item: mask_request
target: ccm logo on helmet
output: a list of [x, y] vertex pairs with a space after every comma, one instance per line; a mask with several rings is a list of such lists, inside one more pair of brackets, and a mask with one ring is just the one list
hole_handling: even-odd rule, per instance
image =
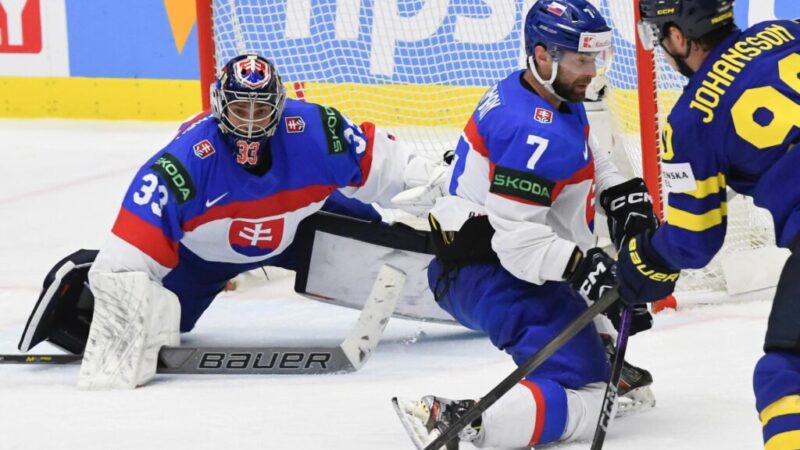
[[636, 193], [632, 193], [625, 197], [618, 198], [613, 200], [610, 205], [611, 211], [615, 211], [629, 204], [644, 203], [653, 203], [649, 193], [637, 192]]

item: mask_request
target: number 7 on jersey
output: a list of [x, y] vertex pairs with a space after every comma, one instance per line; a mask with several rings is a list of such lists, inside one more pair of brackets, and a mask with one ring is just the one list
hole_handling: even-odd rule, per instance
[[528, 135], [527, 140], [527, 144], [534, 146], [533, 152], [526, 165], [527, 168], [532, 170], [540, 159], [547, 148], [549, 144], [549, 139], [534, 135]]

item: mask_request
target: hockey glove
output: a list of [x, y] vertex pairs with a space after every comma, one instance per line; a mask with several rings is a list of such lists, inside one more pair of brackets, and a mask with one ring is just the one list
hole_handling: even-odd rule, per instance
[[[652, 328], [653, 322], [653, 318], [648, 309], [647, 304], [637, 304], [633, 306], [629, 335], [634, 335], [639, 332]], [[604, 313], [609, 319], [616, 330], [619, 331], [621, 320], [621, 315], [623, 310], [622, 305], [622, 300], [618, 300]]]
[[659, 222], [653, 210], [652, 200], [642, 178], [634, 178], [625, 182], [607, 189], [600, 196], [600, 202], [606, 214], [610, 236], [616, 248], [620, 250], [622, 242], [649, 229], [654, 230], [659, 226]]
[[585, 256], [580, 259], [580, 251], [576, 247], [570, 266], [575, 268], [565, 275], [566, 280], [581, 296], [590, 301], [594, 302], [598, 300], [606, 290], [610, 289], [618, 285], [614, 272], [615, 261], [601, 249], [596, 247], [588, 250]]
[[653, 231], [649, 230], [627, 241], [620, 250], [616, 270], [617, 277], [619, 281], [619, 289], [620, 295], [624, 301], [634, 304], [638, 303], [653, 302], [664, 298], [673, 292], [680, 273], [678, 269], [669, 268], [650, 247], [650, 241]]
[[449, 151], [444, 154], [441, 162], [430, 160], [425, 157], [420, 156], [410, 159], [404, 171], [403, 177], [407, 189], [395, 195], [391, 200], [393, 206], [419, 217], [425, 216], [435, 204], [436, 199], [447, 194], [448, 173], [449, 165], [453, 158], [453, 153]]

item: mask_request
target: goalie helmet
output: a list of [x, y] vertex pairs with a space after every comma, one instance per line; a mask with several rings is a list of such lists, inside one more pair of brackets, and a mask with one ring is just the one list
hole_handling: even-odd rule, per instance
[[[639, 5], [642, 21], [645, 29], [649, 29], [651, 35], [643, 38], [646, 48], [652, 48], [654, 43], [660, 42], [667, 25], [677, 25], [688, 39], [695, 40], [711, 32], [729, 25], [734, 22], [733, 0], [640, 0]], [[649, 38], [654, 41], [647, 42]]]
[[274, 134], [283, 111], [287, 94], [275, 66], [267, 59], [254, 54], [244, 54], [231, 59], [220, 71], [216, 81], [211, 87], [211, 99], [212, 113], [223, 132], [248, 141], [255, 141], [270, 137]]

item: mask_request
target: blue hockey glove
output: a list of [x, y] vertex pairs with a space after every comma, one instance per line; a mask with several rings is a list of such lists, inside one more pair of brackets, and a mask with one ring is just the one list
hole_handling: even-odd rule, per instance
[[654, 230], [648, 230], [624, 243], [620, 250], [616, 268], [616, 273], [619, 283], [619, 293], [623, 300], [633, 304], [657, 301], [671, 294], [674, 290], [680, 271], [666, 266], [650, 247], [650, 240]]

